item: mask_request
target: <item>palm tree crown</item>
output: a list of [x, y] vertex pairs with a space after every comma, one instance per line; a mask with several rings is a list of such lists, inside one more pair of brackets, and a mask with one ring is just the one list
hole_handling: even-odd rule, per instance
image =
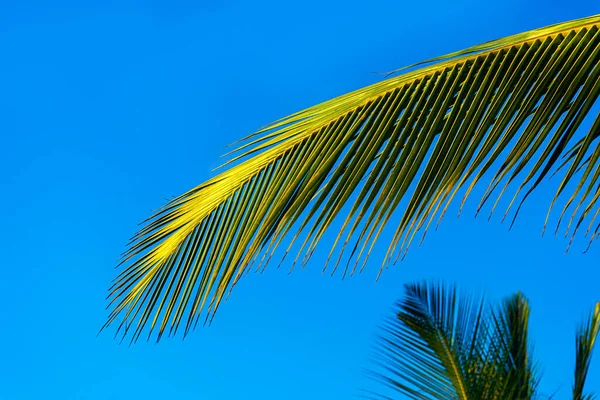
[[[483, 301], [465, 293], [459, 294], [455, 286], [421, 283], [406, 285], [406, 294], [396, 305], [393, 316], [383, 324], [376, 349], [376, 361], [383, 372], [371, 373], [376, 380], [411, 399], [428, 400], [526, 400], [538, 398], [539, 375], [531, 355], [528, 331], [529, 305], [527, 300], [520, 292], [508, 298], [497, 308], [486, 307]], [[584, 393], [584, 386], [594, 344], [600, 329], [600, 302], [593, 313], [579, 329], [576, 336], [576, 359], [572, 400], [593, 400], [593, 395]], [[390, 398], [375, 394], [374, 398]]]

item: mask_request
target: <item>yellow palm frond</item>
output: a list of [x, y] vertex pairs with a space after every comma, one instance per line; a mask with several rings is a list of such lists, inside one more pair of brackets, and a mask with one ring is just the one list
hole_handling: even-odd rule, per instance
[[345, 266], [349, 274], [363, 267], [382, 229], [396, 210], [401, 217], [385, 257], [387, 261], [405, 252], [419, 230], [425, 231], [437, 215], [441, 217], [461, 187], [466, 189], [465, 198], [493, 165], [500, 165], [484, 195], [483, 202], [501, 185], [500, 195], [517, 176], [525, 175], [513, 199], [527, 196], [556, 165], [564, 175], [551, 206], [572, 180], [577, 182], [563, 208], [573, 207], [574, 232], [590, 216], [589, 228], [594, 236], [599, 227], [592, 225], [598, 211], [600, 168], [600, 118], [596, 118], [588, 133], [578, 129], [600, 94], [600, 16], [594, 16], [504, 38], [431, 60], [432, 64], [382, 81], [296, 113], [271, 124], [243, 140], [222, 173], [173, 200], [151, 217], [133, 238], [123, 260], [126, 265], [110, 290], [110, 324], [122, 316], [121, 329], [136, 340], [146, 326], [158, 331], [158, 339], [166, 332], [173, 335], [181, 325], [186, 333], [195, 326], [201, 314], [210, 319], [224, 297], [255, 260], [264, 265], [286, 236], [291, 239], [286, 253], [296, 244], [300, 248], [296, 261], [306, 263], [333, 220], [341, 213], [345, 219], [330, 253], [344, 251], [355, 264]]

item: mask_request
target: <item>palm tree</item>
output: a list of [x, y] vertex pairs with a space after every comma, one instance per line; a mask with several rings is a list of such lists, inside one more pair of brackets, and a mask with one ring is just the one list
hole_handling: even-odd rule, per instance
[[[514, 294], [496, 308], [485, 307], [483, 300], [464, 293], [459, 293], [456, 286], [421, 283], [405, 285], [406, 293], [404, 298], [398, 302], [394, 310], [394, 316], [384, 322], [376, 347], [376, 361], [383, 371], [371, 374], [376, 380], [411, 399], [426, 400], [472, 399], [483, 400], [527, 400], [536, 398], [539, 378], [529, 347], [528, 323], [530, 311], [527, 299], [520, 293]], [[576, 337], [576, 359], [572, 400], [591, 400], [594, 396], [583, 392], [594, 344], [600, 330], [600, 301], [586, 323], [579, 327]], [[382, 395], [374, 395], [375, 398], [390, 398]]]
[[425, 61], [422, 67], [398, 74], [382, 81], [296, 113], [268, 125], [242, 140], [219, 175], [170, 201], [150, 218], [132, 239], [121, 263], [127, 264], [111, 286], [108, 325], [121, 318], [118, 331], [137, 340], [145, 327], [158, 331], [157, 340], [165, 333], [174, 335], [180, 327], [186, 335], [200, 320], [210, 321], [221, 302], [242, 275], [254, 265], [261, 269], [288, 237], [284, 255], [299, 248], [293, 264], [306, 264], [326, 231], [340, 215], [344, 220], [330, 251], [332, 274], [344, 259], [344, 274], [351, 274], [363, 268], [384, 226], [398, 210], [396, 229], [385, 256], [384, 265], [403, 256], [419, 230], [424, 234], [437, 215], [440, 219], [461, 188], [465, 189], [463, 201], [492, 167], [496, 168], [478, 210], [495, 194], [502, 197], [511, 183], [521, 181], [508, 208], [518, 205], [555, 169], [563, 176], [549, 208], [564, 194], [559, 222], [568, 210], [571, 215], [567, 225], [573, 235], [586, 225], [591, 240], [597, 236], [600, 225], [594, 225], [598, 212], [597, 202], [600, 195], [600, 117], [596, 117], [589, 130], [579, 129], [600, 95], [600, 14], [507, 37]]

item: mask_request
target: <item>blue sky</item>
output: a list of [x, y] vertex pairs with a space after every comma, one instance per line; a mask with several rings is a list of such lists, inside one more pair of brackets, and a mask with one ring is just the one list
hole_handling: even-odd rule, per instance
[[[44, 2], [3, 0], [0, 4], [0, 130], [2, 149], [0, 160], [0, 205], [2, 209], [0, 301], [4, 305], [0, 324], [0, 399], [344, 399], [378, 387], [364, 377], [376, 326], [402, 292], [403, 282], [425, 279], [446, 279], [497, 300], [520, 289], [529, 297], [533, 310], [531, 325], [536, 354], [545, 374], [541, 392], [549, 395], [558, 390], [556, 399], [568, 397], [573, 371], [575, 325], [600, 297], [599, 245], [583, 256], [579, 250], [565, 254], [566, 239], [540, 235], [551, 189], [543, 189], [528, 202], [512, 232], [500, 217], [472, 219], [476, 198], [459, 220], [451, 216], [403, 261], [375, 281], [378, 265], [342, 282], [339, 277], [320, 274], [325, 248], [307, 267], [288, 276], [286, 267], [243, 279], [210, 327], [196, 330], [184, 341], [178, 338], [128, 347], [113, 340], [110, 331], [95, 337], [106, 316], [104, 297], [117, 259], [139, 223], [166, 200], [211, 177], [225, 146], [274, 119], [381, 79], [373, 71], [385, 71], [499, 37], [600, 12], [596, 1], [505, 1], [355, 2], [351, 1], [253, 2], [229, 1], [198, 5], [204, 2]], [[589, 389], [600, 391], [600, 351], [589, 375]]]

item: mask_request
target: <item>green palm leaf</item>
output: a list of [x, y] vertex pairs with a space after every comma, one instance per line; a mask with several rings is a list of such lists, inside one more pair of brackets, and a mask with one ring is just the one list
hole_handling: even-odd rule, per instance
[[[463, 293], [459, 296], [456, 287], [424, 283], [406, 285], [406, 296], [397, 304], [393, 317], [384, 323], [376, 350], [376, 361], [383, 371], [372, 374], [376, 380], [411, 399], [426, 400], [475, 399], [482, 400], [531, 399], [537, 382], [529, 355], [527, 339], [529, 306], [525, 298], [518, 294], [507, 300], [503, 306], [493, 312], [484, 307], [483, 302]], [[386, 398], [377, 394], [375, 398]]]
[[263, 266], [287, 236], [290, 240], [285, 255], [297, 244], [299, 250], [295, 261], [306, 263], [328, 227], [340, 215], [345, 219], [329, 256], [340, 250], [333, 263], [336, 267], [344, 254], [349, 258], [344, 272], [361, 270], [383, 228], [396, 210], [401, 216], [385, 257], [388, 262], [404, 253], [419, 230], [425, 231], [437, 216], [441, 217], [461, 187], [467, 187], [465, 197], [492, 166], [499, 165], [484, 195], [483, 202], [499, 189], [500, 196], [519, 175], [523, 177], [513, 200], [526, 197], [554, 167], [560, 166], [562, 177], [554, 202], [571, 181], [576, 183], [564, 205], [563, 213], [571, 206], [575, 232], [587, 218], [593, 238], [599, 227], [593, 224], [598, 210], [600, 167], [600, 117], [596, 119], [588, 133], [577, 130], [600, 94], [600, 15], [504, 38], [428, 61], [437, 63], [394, 77], [288, 116], [247, 137], [233, 154], [228, 167], [217, 176], [173, 200], [151, 217], [133, 238], [122, 262], [127, 264], [111, 287], [109, 324], [121, 317], [120, 329], [136, 340], [148, 324], [151, 332], [175, 334], [181, 325], [186, 333], [196, 325], [201, 315], [211, 319], [223, 298], [254, 262]]
[[595, 342], [600, 332], [600, 301], [596, 306], [588, 321], [580, 326], [576, 336], [576, 361], [575, 376], [573, 388], [573, 400], [591, 400], [596, 397], [591, 394], [584, 394], [584, 387], [591, 360], [592, 353]]
[[479, 397], [483, 399], [491, 398], [527, 400], [532, 399], [539, 382], [529, 350], [529, 318], [530, 310], [528, 301], [520, 292], [505, 300], [493, 316], [495, 331], [492, 337], [492, 344], [495, 350], [495, 364], [503, 366], [495, 396], [491, 397]]
[[481, 336], [482, 309], [473, 299], [464, 299], [459, 305], [456, 288], [446, 288], [442, 285], [406, 285], [406, 296], [397, 306], [393, 316], [382, 328], [381, 347], [378, 351], [378, 363], [386, 369], [386, 374], [374, 374], [377, 378], [387, 385], [413, 399], [447, 399], [466, 400], [471, 398], [472, 388], [468, 379], [469, 373], [464, 364], [470, 362], [464, 358], [480, 348], [471, 345], [477, 343]]

